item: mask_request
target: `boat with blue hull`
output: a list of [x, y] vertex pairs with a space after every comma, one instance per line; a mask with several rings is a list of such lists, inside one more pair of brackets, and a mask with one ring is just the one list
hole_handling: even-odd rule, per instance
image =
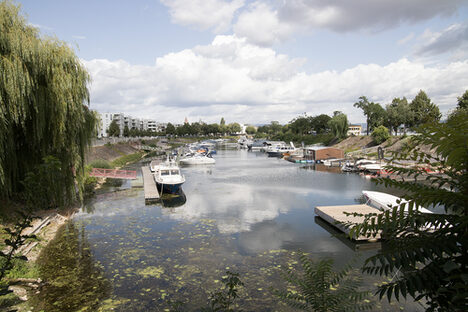
[[174, 194], [178, 193], [181, 189], [182, 184], [185, 182], [185, 177], [181, 174], [180, 169], [174, 160], [168, 160], [154, 167], [154, 179], [159, 192], [168, 194], [166, 193]]

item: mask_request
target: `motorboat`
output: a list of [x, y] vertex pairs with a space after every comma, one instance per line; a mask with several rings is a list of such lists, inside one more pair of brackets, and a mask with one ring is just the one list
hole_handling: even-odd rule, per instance
[[287, 145], [283, 143], [284, 144], [273, 145], [269, 147], [268, 148], [266, 151], [269, 157], [281, 157], [286, 153], [290, 153], [296, 150], [296, 149], [293, 143], [291, 142], [290, 141], [290, 146], [287, 146]]
[[169, 193], [174, 194], [180, 191], [181, 186], [185, 181], [185, 177], [181, 173], [180, 169], [175, 161], [171, 159], [166, 160], [168, 161], [163, 162], [156, 166], [154, 166], [154, 179], [159, 191], [163, 193]]
[[212, 164], [216, 163], [214, 158], [212, 158], [211, 154], [201, 153], [194, 153], [196, 154], [189, 155], [182, 159], [178, 162], [182, 165], [199, 165]]
[[266, 144], [266, 141], [264, 140], [257, 140], [248, 145], [248, 150], [255, 152], [263, 150]]
[[[368, 191], [364, 190], [362, 192], [368, 203], [377, 208], [383, 211], [387, 210], [391, 210], [394, 206], [399, 206], [404, 203], [408, 203], [408, 201], [392, 195], [385, 193], [372, 191]], [[419, 206], [415, 208], [422, 213], [432, 213], [431, 211], [423, 207]], [[405, 205], [405, 212], [408, 212], [409, 208], [408, 205]]]
[[359, 169], [363, 171], [367, 171], [373, 173], [380, 173], [385, 165], [383, 165], [376, 163], [371, 163], [369, 164], [360, 165], [359, 168]]

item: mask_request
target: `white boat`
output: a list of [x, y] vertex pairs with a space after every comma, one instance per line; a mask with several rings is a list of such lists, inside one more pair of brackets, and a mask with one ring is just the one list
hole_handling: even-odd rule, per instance
[[196, 153], [196, 154], [180, 159], [179, 163], [183, 165], [197, 165], [214, 164], [216, 160], [212, 158], [210, 154], [206, 155], [204, 154]]
[[374, 172], [376, 173], [381, 171], [385, 165], [385, 164], [370, 163], [371, 164], [364, 164], [359, 166], [359, 169], [365, 171]]
[[185, 181], [185, 177], [181, 173], [179, 168], [174, 160], [169, 160], [154, 166], [154, 179], [157, 185], [158, 189], [164, 193], [169, 193], [173, 194], [178, 192], [181, 186]]
[[[398, 206], [403, 203], [407, 203], [408, 201], [392, 195], [386, 193], [371, 191], [366, 191], [362, 191], [362, 192], [366, 199], [368, 203], [383, 211], [387, 210], [391, 210], [393, 207]], [[423, 207], [419, 206], [415, 208], [422, 213], [432, 213], [431, 211]], [[405, 205], [405, 211], [406, 213], [409, 209], [408, 205]], [[397, 202], [399, 200], [400, 204]]]
[[284, 155], [282, 154], [294, 152], [296, 149], [293, 143], [291, 141], [289, 146], [283, 143], [282, 144], [272, 145], [267, 148], [266, 153], [271, 157], [281, 157]]

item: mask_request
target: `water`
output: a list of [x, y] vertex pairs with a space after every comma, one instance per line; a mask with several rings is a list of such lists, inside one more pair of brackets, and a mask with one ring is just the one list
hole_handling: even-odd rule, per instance
[[[88, 300], [81, 305], [93, 307], [96, 302], [104, 303], [103, 310], [128, 311], [162, 311], [170, 308], [171, 302], [183, 302], [187, 311], [194, 310], [204, 305], [210, 292], [220, 289], [226, 271], [238, 272], [245, 285], [241, 290], [239, 303], [245, 311], [290, 311], [273, 297], [270, 288], [286, 288], [280, 273], [284, 269], [297, 267], [297, 250], [307, 251], [313, 259], [332, 258], [338, 268], [354, 259], [358, 265], [379, 248], [379, 244], [355, 245], [342, 235], [337, 237], [333, 228], [315, 217], [314, 206], [356, 204], [361, 200], [361, 190], [386, 190], [357, 175], [328, 172], [321, 166], [313, 167], [295, 164], [259, 153], [252, 153], [242, 150], [220, 150], [215, 157], [217, 162], [214, 166], [184, 167], [182, 171], [186, 178], [183, 198], [167, 198], [163, 204], [145, 205], [142, 188], [132, 188], [128, 181], [117, 191], [99, 194], [74, 220], [70, 230], [65, 232], [68, 237], [75, 237], [76, 245], [89, 247], [89, 252], [71, 258], [86, 259], [85, 266], [80, 272], [93, 272], [93, 280], [111, 284], [111, 292], [103, 284], [95, 288], [106, 288], [93, 296], [86, 291]], [[69, 290], [71, 299], [81, 295], [84, 286], [79, 285]], [[398, 310], [397, 304], [377, 304], [378, 309]], [[53, 268], [55, 262], [60, 263], [59, 270], [65, 266], [63, 261], [49, 259], [42, 261]], [[367, 287], [382, 282], [373, 277], [364, 277]], [[47, 306], [47, 291], [53, 293], [53, 289], [45, 290], [40, 300]], [[51, 259], [62, 259], [64, 251], [55, 252]], [[52, 301], [46, 311], [61, 310]], [[61, 250], [80, 251], [76, 246]], [[71, 266], [76, 266], [76, 261], [64, 261]]]

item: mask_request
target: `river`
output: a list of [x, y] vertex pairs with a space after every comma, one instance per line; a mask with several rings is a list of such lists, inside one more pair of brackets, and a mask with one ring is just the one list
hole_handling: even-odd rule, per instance
[[[244, 311], [291, 311], [273, 296], [271, 289], [285, 289], [286, 285], [280, 273], [286, 269], [298, 267], [298, 251], [307, 252], [312, 259], [332, 258], [338, 269], [351, 261], [357, 267], [380, 247], [380, 243], [356, 245], [314, 215], [314, 206], [354, 204], [362, 201], [361, 190], [385, 190], [384, 186], [378, 186], [356, 174], [345, 174], [333, 169], [328, 171], [322, 166], [307, 166], [269, 157], [262, 153], [253, 153], [243, 150], [218, 150], [214, 166], [183, 167], [182, 172], [187, 178], [182, 190], [186, 196], [166, 199], [162, 204], [145, 205], [142, 187], [131, 187], [132, 183], [126, 182], [118, 189], [97, 195], [60, 233], [50, 248], [48, 257], [43, 257], [40, 263], [52, 277], [57, 271], [66, 270], [63, 279], [80, 276], [68, 289], [52, 286], [43, 290], [38, 298], [39, 306], [50, 312], [64, 305], [70, 309], [88, 306], [94, 309], [100, 305], [102, 311], [168, 311], [181, 303], [183, 311], [191, 311], [205, 305], [210, 292], [220, 289], [227, 270], [238, 273], [245, 286], [241, 288], [238, 303]], [[408, 305], [416, 308], [413, 303], [389, 304], [383, 300], [375, 303], [376, 310], [396, 311]], [[383, 280], [363, 275], [364, 285], [373, 287]], [[86, 285], [80, 285], [80, 279], [88, 280]], [[64, 291], [71, 292], [68, 296], [60, 296]]]

